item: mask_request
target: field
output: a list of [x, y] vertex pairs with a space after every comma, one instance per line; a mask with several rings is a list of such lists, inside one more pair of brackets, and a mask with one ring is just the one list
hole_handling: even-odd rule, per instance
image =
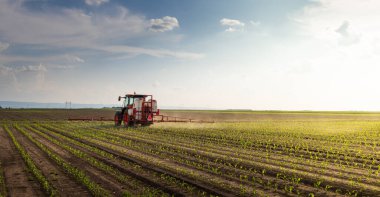
[[380, 114], [363, 112], [321, 112], [241, 111], [164, 111], [169, 115], [217, 121], [215, 123], [157, 123], [151, 127], [125, 128], [115, 128], [112, 122], [69, 122], [64, 120], [68, 116], [72, 117], [105, 116], [112, 115], [113, 110], [2, 110], [0, 114], [0, 196], [236, 196], [380, 196]]

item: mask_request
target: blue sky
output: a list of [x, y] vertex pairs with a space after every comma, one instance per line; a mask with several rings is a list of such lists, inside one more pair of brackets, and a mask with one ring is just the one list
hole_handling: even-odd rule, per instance
[[234, 108], [296, 110], [380, 110], [380, 94], [376, 90], [379, 83], [380, 26], [379, 2], [374, 0], [360, 1], [348, 0], [242, 0], [238, 1], [222, 0], [194, 0], [190, 1], [164, 0], [150, 1], [144, 0], [5, 0], [0, 2], [0, 100], [47, 102], [101, 103], [105, 104], [116, 103], [117, 96], [132, 92], [153, 94], [162, 106], [170, 106], [227, 109]]

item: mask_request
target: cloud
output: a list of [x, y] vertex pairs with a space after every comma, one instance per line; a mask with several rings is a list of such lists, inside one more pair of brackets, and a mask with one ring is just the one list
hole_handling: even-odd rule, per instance
[[0, 63], [4, 64], [8, 64], [12, 65], [16, 62], [23, 62], [24, 65], [26, 61], [30, 64], [39, 64], [41, 63], [47, 65], [68, 65], [68, 64], [72, 66], [80, 64], [85, 62], [85, 60], [76, 55], [70, 54], [66, 54], [64, 55], [59, 55], [39, 56], [35, 56], [15, 55], [0, 55]]
[[79, 47], [84, 46], [89, 43], [100, 42], [104, 43], [110, 40], [116, 40], [125, 39], [142, 35], [146, 27], [146, 19], [142, 16], [132, 14], [124, 7], [115, 7], [112, 16], [102, 12], [94, 13], [87, 13], [83, 10], [77, 9], [68, 9], [40, 12], [36, 12], [26, 9], [21, 5], [8, 3], [8, 1], [0, 1], [0, 31], [3, 39], [16, 44], [38, 44], [61, 47], [64, 46], [73, 47]]
[[[59, 51], [76, 49], [83, 53], [95, 53], [100, 50], [109, 52], [100, 55], [107, 56], [134, 56], [142, 54], [151, 55], [155, 57], [167, 57], [188, 58], [192, 59], [200, 55], [191, 53], [172, 51], [164, 49], [153, 49], [138, 47], [133, 47], [126, 45], [122, 45], [126, 50], [116, 52], [108, 49], [116, 47], [114, 43], [126, 43], [127, 40], [142, 40], [153, 35], [149, 31], [163, 32], [172, 30], [180, 25], [175, 17], [168, 16], [158, 19], [147, 20], [145, 16], [131, 13], [128, 9], [122, 6], [116, 6], [109, 8], [113, 10], [112, 14], [100, 11], [94, 13], [79, 9], [71, 8], [64, 8], [60, 10], [49, 10], [38, 12], [25, 8], [22, 0], [16, 2], [10, 1], [0, 1], [0, 30], [2, 39], [7, 42], [14, 43], [15, 47], [23, 45], [34, 46], [40, 46], [45, 48]], [[38, 56], [33, 57], [21, 57], [25, 59], [33, 60], [34, 63], [42, 62], [47, 57]], [[8, 63], [10, 59], [15, 59], [15, 56], [11, 57], [0, 56], [0, 61], [6, 59]], [[83, 59], [71, 58], [67, 58], [76, 62], [81, 63]]]
[[83, 63], [86, 61], [81, 58], [77, 56], [71, 55], [67, 55], [65, 56], [68, 62], [71, 63]]
[[358, 43], [365, 40], [369, 42], [380, 34], [380, 27], [378, 24], [378, 20], [380, 17], [380, 13], [377, 8], [380, 6], [380, 1], [372, 0], [365, 1], [345, 0], [320, 0], [315, 3], [311, 3], [298, 12], [289, 17], [298, 28], [298, 34], [305, 36], [309, 36], [322, 41], [322, 40], [328, 43], [335, 43], [341, 45]]
[[357, 43], [360, 41], [360, 37], [357, 35], [353, 34], [349, 32], [349, 22], [347, 21], [343, 21], [343, 22], [339, 27], [339, 28], [334, 31], [336, 32], [342, 36], [342, 37], [339, 41], [340, 44], [343, 45], [349, 45]]
[[343, 36], [348, 36], [348, 31], [349, 23], [348, 21], [344, 21], [339, 27], [339, 28], [335, 30], [335, 31]]
[[47, 71], [47, 67], [44, 65], [41, 64], [37, 65], [29, 65], [14, 67], [0, 65], [0, 75], [7, 84], [16, 90], [21, 92], [22, 91], [41, 90], [46, 86], [45, 79], [45, 75]]
[[98, 6], [105, 3], [109, 2], [109, 0], [85, 0], [85, 2], [87, 5], [94, 6]]
[[13, 71], [14, 70], [10, 67], [8, 67], [1, 65], [0, 65], [0, 75], [7, 75]]
[[227, 32], [233, 32], [240, 31], [244, 30], [245, 23], [242, 22], [238, 20], [232, 19], [224, 18], [220, 20], [220, 24], [227, 27], [228, 28], [224, 30]]
[[126, 56], [126, 58], [130, 58], [132, 54], [134, 56], [142, 54], [160, 58], [165, 57], [173, 57], [181, 59], [200, 59], [204, 57], [204, 54], [198, 53], [183, 52], [160, 49], [161, 50], [154, 49], [150, 49], [138, 47], [134, 47], [119, 45], [114, 45], [110, 46], [93, 46], [94, 49], [105, 51], [112, 53], [128, 54], [130, 54]]
[[241, 27], [245, 26], [245, 24], [238, 20], [224, 18], [220, 20], [220, 24], [224, 26], [241, 26]]
[[177, 19], [177, 18], [169, 16], [164, 16], [166, 17], [155, 19], [151, 19], [150, 21], [150, 25], [149, 29], [152, 31], [157, 32], [164, 32], [173, 30], [175, 28], [179, 27], [179, 23]]
[[10, 45], [11, 44], [7, 43], [0, 42], [0, 52], [5, 51]]
[[13, 70], [16, 72], [20, 72], [33, 71], [38, 72], [43, 71], [41, 72], [46, 72], [47, 70], [46, 66], [45, 66], [41, 64], [37, 65], [29, 65], [20, 67], [16, 69]]
[[41, 72], [39, 71], [45, 72], [47, 71], [47, 67], [44, 65], [40, 64], [38, 65], [26, 65], [14, 67], [8, 66], [0, 65], [0, 73], [4, 75], [11, 73], [29, 72]]
[[258, 21], [251, 20], [250, 23], [252, 26], [256, 27], [260, 25], [262, 24], [260, 23], [262, 22]]

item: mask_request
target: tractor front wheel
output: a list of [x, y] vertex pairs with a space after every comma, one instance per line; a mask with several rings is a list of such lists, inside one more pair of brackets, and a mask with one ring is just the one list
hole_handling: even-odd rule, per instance
[[129, 124], [129, 119], [128, 114], [124, 114], [123, 120], [124, 124], [125, 127], [131, 126]]
[[121, 112], [116, 112], [114, 118], [115, 126], [120, 126], [121, 124], [121, 120], [120, 116]]

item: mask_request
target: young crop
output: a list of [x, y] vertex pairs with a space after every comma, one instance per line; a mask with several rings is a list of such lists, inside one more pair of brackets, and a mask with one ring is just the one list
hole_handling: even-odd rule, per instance
[[[357, 195], [372, 196], [380, 192], [380, 183], [378, 176], [380, 169], [380, 149], [377, 142], [380, 138], [378, 130], [380, 124], [373, 122], [323, 121], [317, 122], [309, 121], [261, 121], [246, 123], [221, 123], [200, 125], [196, 124], [160, 124], [150, 127], [128, 129], [112, 127], [111, 123], [78, 122], [48, 122], [35, 124], [31, 126], [46, 135], [57, 137], [64, 140], [60, 146], [64, 147], [67, 141], [111, 160], [119, 161], [118, 154], [160, 169], [172, 175], [165, 178], [166, 182], [177, 181], [185, 178], [201, 183], [207, 180], [207, 185], [220, 189], [225, 188], [240, 195], [263, 194], [268, 191], [283, 195], [294, 195], [303, 196], [314, 195], [318, 196], [329, 195]], [[104, 150], [111, 150], [117, 154], [111, 154]], [[138, 169], [145, 169], [142, 164]]]
[[25, 136], [31, 141], [35, 144], [43, 151], [48, 154], [48, 156], [72, 176], [79, 182], [89, 189], [89, 191], [95, 196], [110, 196], [110, 192], [106, 190], [99, 185], [93, 181], [86, 175], [84, 171], [73, 166], [54, 153], [43, 144], [36, 140], [29, 134], [22, 129], [17, 125], [15, 125], [16, 130], [17, 129]]
[[7, 132], [16, 148], [18, 150], [24, 161], [29, 170], [39, 182], [45, 191], [49, 196], [56, 196], [57, 194], [57, 192], [55, 188], [51, 185], [47, 179], [37, 167], [34, 162], [30, 156], [25, 150], [18, 142], [14, 136], [12, 132], [8, 127], [7, 125], [4, 125], [3, 129]]
[[[119, 181], [124, 184], [129, 185], [134, 188], [136, 188], [136, 181], [133, 180], [132, 177], [127, 176], [118, 170], [111, 166], [106, 164], [103, 162], [95, 158], [80, 150], [74, 148], [69, 144], [64, 141], [55, 139], [44, 133], [31, 127], [26, 127], [31, 131], [32, 131], [45, 138], [57, 145], [68, 151], [77, 157], [86, 161], [91, 165], [95, 167], [100, 169], [106, 173], [109, 174], [114, 177]], [[149, 192], [152, 192], [153, 190], [149, 188], [140, 188], [138, 189], [145, 190], [149, 190]], [[127, 191], [123, 193], [126, 195], [132, 195]], [[156, 193], [159, 191], [154, 191]]]

